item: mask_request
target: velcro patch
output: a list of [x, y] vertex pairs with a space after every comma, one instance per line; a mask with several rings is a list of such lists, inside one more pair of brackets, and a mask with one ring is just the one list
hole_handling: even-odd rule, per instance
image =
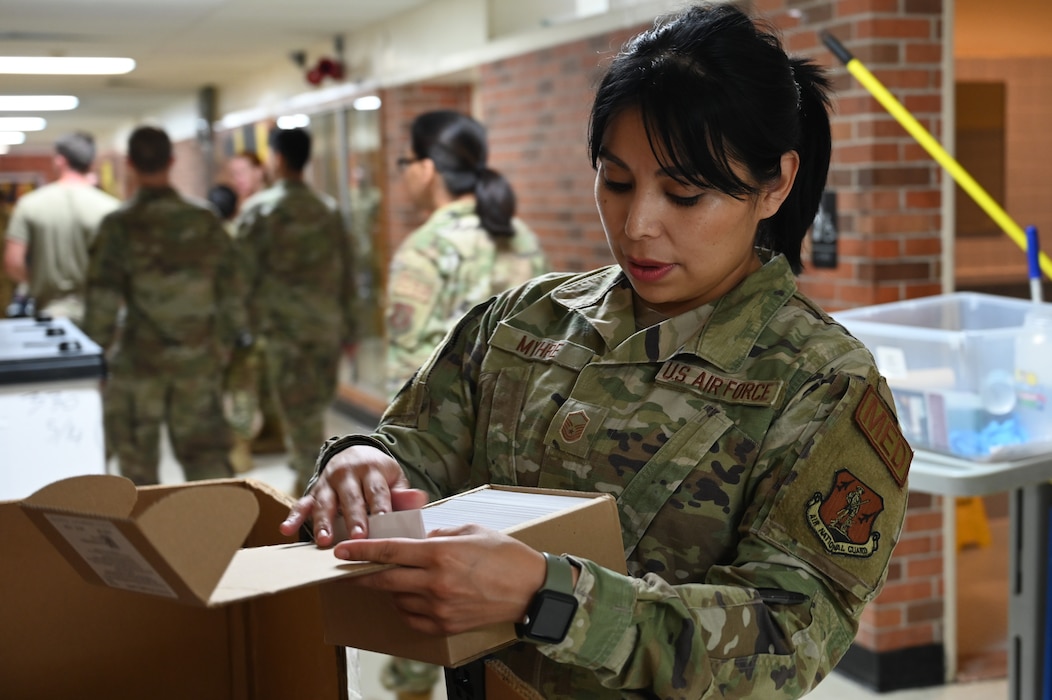
[[727, 403], [758, 406], [774, 406], [780, 398], [784, 384], [781, 380], [755, 381], [744, 381], [722, 376], [676, 360], [668, 360], [660, 369], [656, 381], [661, 384], [683, 386], [711, 399]]
[[507, 351], [527, 360], [551, 363], [579, 370], [590, 362], [594, 353], [589, 349], [562, 338], [550, 338], [540, 337], [526, 331], [501, 323], [494, 333], [490, 341], [491, 346]]
[[857, 407], [854, 416], [855, 422], [886, 466], [893, 477], [900, 487], [905, 485], [913, 453], [912, 449], [904, 438], [895, 415], [879, 396], [873, 386], [869, 386]]
[[875, 519], [884, 509], [884, 501], [881, 496], [845, 468], [834, 473], [833, 482], [828, 493], [815, 492], [806, 505], [807, 522], [829, 553], [836, 555], [869, 557], [878, 550], [880, 533], [874, 530]]
[[389, 331], [394, 335], [399, 336], [405, 334], [411, 328], [413, 320], [415, 309], [410, 305], [402, 303], [396, 303], [392, 307], [388, 314], [387, 323]]

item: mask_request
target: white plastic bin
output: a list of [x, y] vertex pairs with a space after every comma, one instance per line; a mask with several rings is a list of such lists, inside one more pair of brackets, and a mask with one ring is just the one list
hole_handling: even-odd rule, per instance
[[[1031, 301], [977, 293], [960, 292], [847, 310], [832, 315], [869, 348], [891, 386], [903, 431], [913, 447], [933, 450], [981, 461], [1011, 459], [1052, 451], [1052, 444], [1031, 438], [1017, 416], [1016, 351], [1028, 313], [1038, 305]], [[1052, 303], [1039, 306], [1052, 312]], [[1052, 352], [1046, 360], [1052, 364]]]

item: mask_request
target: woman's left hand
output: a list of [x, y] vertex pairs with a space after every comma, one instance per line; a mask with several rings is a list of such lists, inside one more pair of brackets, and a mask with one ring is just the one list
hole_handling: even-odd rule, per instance
[[355, 583], [371, 588], [391, 592], [395, 603], [413, 629], [430, 634], [453, 634], [499, 622], [521, 622], [532, 597], [542, 587], [546, 573], [546, 565], [542, 554], [507, 535], [476, 525], [466, 525], [461, 527], [435, 530], [422, 540], [396, 538], [347, 540], [335, 546], [335, 555], [340, 559], [397, 564], [397, 567], [353, 579]]

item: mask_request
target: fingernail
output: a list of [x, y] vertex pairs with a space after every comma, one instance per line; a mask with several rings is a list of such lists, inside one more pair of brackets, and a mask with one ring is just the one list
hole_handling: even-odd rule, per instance
[[352, 537], [364, 535], [364, 529], [359, 525], [355, 525], [352, 529], [351, 533]]
[[329, 531], [325, 528], [319, 528], [318, 533], [318, 537], [320, 538], [324, 538], [329, 536]]

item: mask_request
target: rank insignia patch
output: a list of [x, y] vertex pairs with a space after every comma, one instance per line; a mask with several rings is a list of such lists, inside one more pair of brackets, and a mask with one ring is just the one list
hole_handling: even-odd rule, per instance
[[856, 557], [868, 557], [877, 551], [880, 533], [873, 530], [875, 520], [884, 508], [883, 498], [847, 470], [843, 469], [835, 472], [830, 492], [824, 496], [819, 492], [814, 493], [806, 507], [806, 517], [809, 526], [830, 553]]
[[582, 410], [576, 410], [567, 415], [560, 429], [560, 435], [564, 442], [569, 443], [576, 442], [581, 439], [590, 420], [586, 413]]

